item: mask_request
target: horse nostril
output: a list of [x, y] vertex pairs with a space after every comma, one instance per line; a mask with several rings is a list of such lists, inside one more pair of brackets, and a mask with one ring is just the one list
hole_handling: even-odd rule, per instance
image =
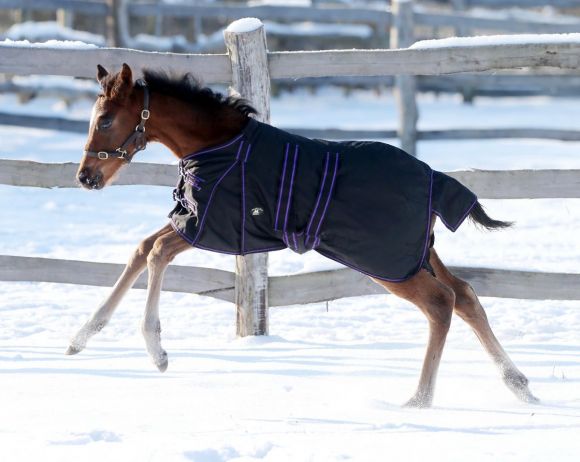
[[77, 176], [78, 181], [82, 184], [88, 184], [89, 180], [89, 176], [86, 169], [84, 169], [80, 171]]

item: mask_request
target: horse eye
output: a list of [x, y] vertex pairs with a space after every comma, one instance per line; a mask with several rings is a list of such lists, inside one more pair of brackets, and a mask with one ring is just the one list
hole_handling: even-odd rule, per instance
[[99, 124], [98, 128], [102, 130], [110, 128], [112, 124], [112, 120], [110, 119], [106, 119], [99, 123]]

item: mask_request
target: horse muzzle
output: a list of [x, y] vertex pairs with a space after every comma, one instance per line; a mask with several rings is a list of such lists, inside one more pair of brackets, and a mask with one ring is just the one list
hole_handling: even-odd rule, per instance
[[93, 190], [97, 190], [102, 189], [104, 185], [102, 173], [98, 171], [92, 172], [88, 169], [84, 167], [77, 175], [77, 179], [82, 187], [86, 189]]

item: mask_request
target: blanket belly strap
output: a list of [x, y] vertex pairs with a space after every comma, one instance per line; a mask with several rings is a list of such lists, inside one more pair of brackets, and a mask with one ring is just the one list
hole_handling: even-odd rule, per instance
[[305, 229], [299, 230], [289, 230], [288, 213], [292, 206], [291, 202], [292, 190], [295, 178], [295, 163], [292, 169], [292, 173], [290, 183], [286, 188], [282, 188], [281, 196], [282, 210], [286, 210], [285, 218], [283, 222], [282, 232], [282, 239], [288, 248], [299, 254], [302, 254], [314, 249], [320, 244], [321, 238], [320, 234], [322, 225], [331, 201], [337, 174], [339, 163], [339, 154], [327, 152], [324, 158], [324, 169], [323, 167], [318, 193]]

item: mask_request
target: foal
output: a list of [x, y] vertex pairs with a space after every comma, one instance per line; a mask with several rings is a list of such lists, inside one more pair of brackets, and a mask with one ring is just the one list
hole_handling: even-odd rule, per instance
[[[249, 116], [255, 111], [242, 100], [224, 97], [198, 85], [187, 75], [180, 80], [172, 79], [145, 70], [145, 80], [134, 83], [131, 69], [125, 63], [119, 73], [111, 75], [99, 65], [97, 78], [103, 90], [94, 106], [85, 154], [78, 171], [78, 180], [86, 189], [100, 189], [111, 182], [117, 171], [150, 141], [162, 142], [181, 160], [201, 150], [208, 152], [236, 137], [249, 122]], [[512, 362], [493, 333], [477, 296], [469, 284], [453, 275], [442, 263], [432, 245], [433, 228], [436, 218], [434, 213], [429, 217], [428, 234], [432, 248], [425, 247], [427, 258], [422, 266], [409, 277], [399, 282], [392, 282], [379, 278], [372, 279], [392, 293], [415, 304], [427, 316], [430, 332], [425, 358], [417, 390], [406, 405], [416, 407], [428, 407], [432, 403], [437, 372], [453, 311], [471, 327], [498, 368], [507, 387], [520, 399], [527, 402], [537, 401], [528, 388], [528, 380]], [[168, 224], [139, 244], [109, 296], [72, 339], [66, 354], [76, 354], [84, 349], [88, 340], [105, 326], [123, 297], [144, 270], [148, 268], [148, 291], [142, 329], [149, 355], [160, 371], [166, 371], [168, 358], [160, 343], [159, 299], [164, 272], [175, 256], [195, 244], [176, 228]], [[488, 229], [503, 227], [510, 224], [491, 220], [476, 202], [468, 214], [472, 220]], [[299, 252], [295, 234], [292, 239], [283, 233], [283, 244]], [[335, 178], [326, 194], [330, 197]], [[323, 184], [317, 203], [322, 202]], [[312, 245], [320, 245], [315, 235]], [[202, 179], [194, 178], [193, 187]], [[243, 149], [241, 144], [236, 163]], [[246, 159], [251, 151], [248, 145]]]

